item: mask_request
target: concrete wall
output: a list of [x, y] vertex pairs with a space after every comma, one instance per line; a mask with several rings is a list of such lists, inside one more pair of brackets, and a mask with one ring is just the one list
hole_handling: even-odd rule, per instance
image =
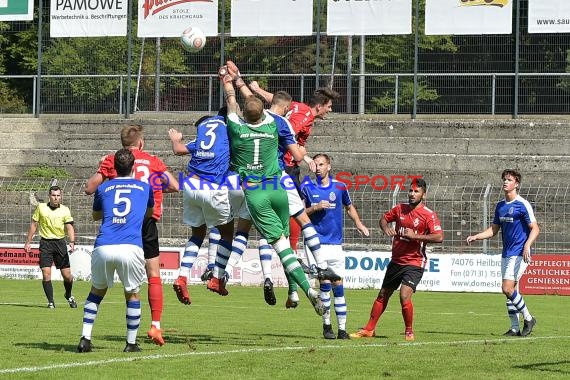
[[[334, 115], [328, 119], [317, 121], [308, 145], [310, 153], [328, 153], [333, 159], [334, 170], [369, 175], [422, 175], [433, 183], [473, 183], [486, 182], [497, 183], [500, 172], [505, 168], [515, 167], [522, 171], [525, 182], [531, 184], [552, 184], [565, 183], [570, 173], [570, 160], [568, 153], [570, 146], [570, 126], [566, 121], [534, 120], [387, 120], [358, 117], [354, 115]], [[190, 139], [194, 137], [193, 123], [201, 114], [142, 114], [127, 120], [118, 117], [76, 115], [63, 117], [21, 118], [0, 118], [0, 176], [18, 177], [29, 167], [44, 165], [64, 168], [77, 178], [86, 178], [94, 171], [101, 156], [114, 151], [120, 147], [119, 130], [128, 122], [139, 123], [145, 126], [146, 149], [158, 155], [175, 171], [184, 170], [187, 159], [174, 156], [171, 152], [167, 132], [170, 127], [180, 130]]]

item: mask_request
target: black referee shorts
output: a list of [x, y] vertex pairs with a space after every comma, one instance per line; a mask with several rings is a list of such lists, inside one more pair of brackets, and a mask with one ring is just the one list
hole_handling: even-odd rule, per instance
[[39, 246], [40, 257], [39, 264], [40, 268], [49, 267], [55, 264], [56, 269], [61, 269], [70, 268], [70, 264], [69, 255], [67, 251], [67, 247], [65, 239], [45, 239], [41, 238]]

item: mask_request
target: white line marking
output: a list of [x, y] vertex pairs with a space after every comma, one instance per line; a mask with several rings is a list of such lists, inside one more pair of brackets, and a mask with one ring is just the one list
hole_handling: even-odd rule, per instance
[[37, 372], [49, 370], [102, 365], [113, 363], [119, 363], [148, 360], [156, 360], [168, 358], [174, 358], [196, 356], [237, 354], [248, 353], [271, 352], [299, 350], [314, 349], [334, 349], [338, 350], [344, 348], [356, 349], [357, 348], [407, 346], [455, 345], [464, 344], [511, 343], [522, 343], [531, 341], [546, 340], [557, 340], [570, 339], [570, 336], [544, 336], [546, 337], [507, 338], [452, 341], [411, 342], [399, 343], [390, 342], [355, 345], [322, 345], [297, 346], [266, 348], [259, 348], [241, 349], [221, 351], [189, 352], [174, 354], [159, 354], [143, 356], [134, 356], [126, 358], [120, 358], [92, 361], [31, 367], [24, 367], [0, 370], [0, 374], [30, 372]]

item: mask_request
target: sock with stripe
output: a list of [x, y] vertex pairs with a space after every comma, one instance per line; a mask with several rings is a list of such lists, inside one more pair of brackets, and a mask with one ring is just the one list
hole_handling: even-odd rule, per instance
[[97, 316], [98, 310], [103, 299], [103, 297], [98, 296], [90, 292], [85, 302], [84, 307], [83, 325], [82, 332], [82, 336], [87, 339], [91, 340], [93, 326], [95, 322]]
[[218, 273], [217, 278], [221, 278], [226, 271], [231, 277], [234, 268], [239, 262], [241, 258], [247, 247], [248, 234], [240, 231], [238, 231], [235, 236], [231, 244], [230, 251], [226, 254], [218, 255], [216, 262], [216, 266], [218, 269]]
[[180, 265], [179, 276], [189, 278], [190, 276], [191, 269], [198, 255], [199, 250], [204, 240], [193, 235], [188, 241], [185, 247], [184, 253]]
[[265, 280], [266, 279], [272, 280], [272, 248], [267, 241], [267, 240], [263, 238], [259, 240], [259, 254], [261, 265], [263, 275]]
[[207, 269], [214, 269], [217, 252], [217, 246], [221, 237], [220, 233], [218, 229], [214, 227], [214, 228], [210, 229], [208, 243], [209, 241], [208, 248], [208, 260]]
[[140, 300], [134, 300], [132, 301], [127, 301], [126, 304], [127, 307], [126, 312], [127, 339], [127, 343], [131, 344], [135, 344], [140, 324], [141, 316], [141, 307]]
[[331, 302], [330, 293], [332, 289], [332, 286], [330, 282], [322, 282], [320, 285], [320, 298], [323, 303], [325, 307], [325, 312], [322, 316], [323, 323], [327, 325], [331, 325], [331, 314], [330, 310]]
[[335, 313], [337, 317], [338, 325], [338, 330], [346, 330], [347, 310], [346, 302], [344, 292], [344, 288], [342, 283], [337, 285], [333, 285], [332, 290], [334, 297], [334, 305]]
[[511, 322], [511, 330], [515, 331], [516, 332], [520, 331], [520, 328], [519, 313], [516, 307], [515, 307], [510, 299], [507, 299], [506, 304], [507, 310], [508, 312], [508, 316]]
[[329, 266], [322, 256], [321, 249], [321, 245], [319, 237], [312, 223], [309, 222], [302, 227], [302, 232], [304, 239], [304, 244], [308, 247], [314, 258], [318, 267], [322, 269], [325, 269]]
[[517, 310], [519, 312], [523, 314], [523, 318], [528, 321], [529, 321], [533, 318], [527, 308], [523, 298], [522, 295], [515, 290], [512, 295], [509, 299]]
[[291, 280], [295, 282], [304, 292], [309, 297], [310, 284], [298, 261], [295, 254], [289, 245], [289, 239], [281, 239], [273, 244], [273, 248], [279, 256], [285, 272], [290, 276]]

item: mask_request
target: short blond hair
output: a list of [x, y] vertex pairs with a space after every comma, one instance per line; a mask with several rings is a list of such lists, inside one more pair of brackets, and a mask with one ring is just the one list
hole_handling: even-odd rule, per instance
[[140, 125], [127, 125], [122, 128], [121, 133], [121, 143], [124, 148], [133, 147], [137, 147], [139, 141], [143, 139], [143, 127]]
[[254, 123], [260, 120], [262, 116], [264, 108], [264, 104], [260, 99], [253, 95], [246, 97], [244, 104], [243, 116], [247, 123]]

